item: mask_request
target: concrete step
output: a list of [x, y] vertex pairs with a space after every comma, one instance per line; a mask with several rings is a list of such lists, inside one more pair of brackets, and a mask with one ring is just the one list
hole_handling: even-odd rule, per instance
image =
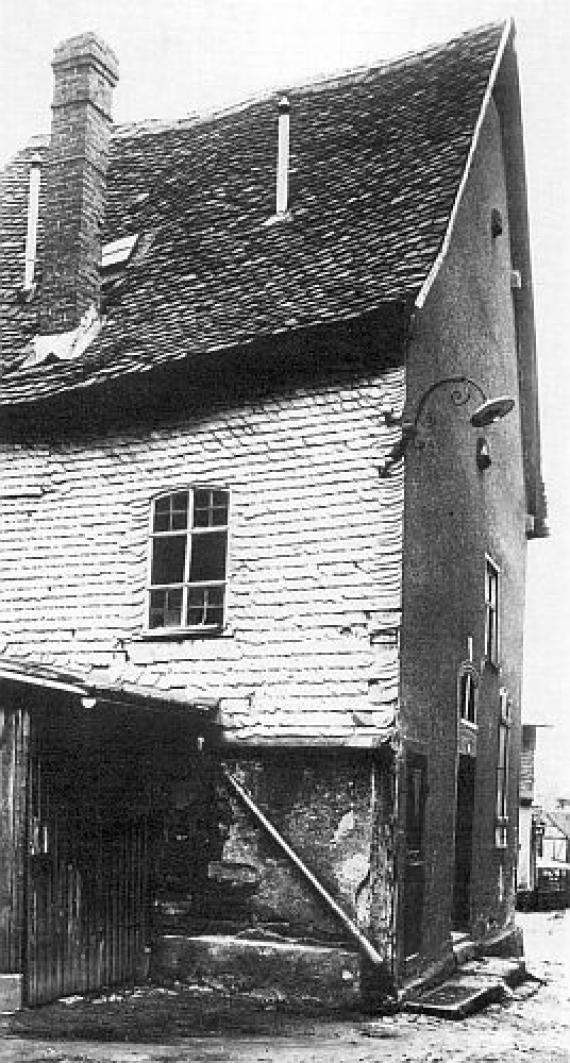
[[199, 935], [163, 934], [154, 944], [151, 957], [150, 976], [152, 981], [161, 985], [180, 983], [190, 985], [209, 985], [236, 993], [249, 993], [289, 1003], [309, 1001], [334, 1009], [355, 1009], [361, 1005], [361, 964], [359, 954], [341, 947], [322, 945], [310, 945], [293, 941], [254, 939], [232, 935]]

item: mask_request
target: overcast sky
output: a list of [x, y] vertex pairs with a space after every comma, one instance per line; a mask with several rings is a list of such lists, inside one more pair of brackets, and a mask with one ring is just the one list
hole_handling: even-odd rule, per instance
[[570, 354], [567, 341], [570, 310], [570, 193], [570, 103], [568, 67], [570, 63], [570, 4], [565, 0], [305, 0], [0, 0], [0, 164], [35, 133], [49, 131], [52, 79], [50, 60], [54, 45], [63, 38], [90, 29], [102, 35], [119, 56], [121, 79], [115, 95], [115, 119], [120, 122], [153, 117], [168, 119], [238, 101], [267, 88], [284, 86], [324, 73], [368, 63], [445, 40], [470, 27], [514, 15], [518, 32], [533, 253], [543, 441], [543, 464], [550, 509], [551, 539], [530, 543], [523, 712], [526, 720], [554, 724], [553, 730], [539, 732], [539, 782], [543, 790], [570, 794], [570, 702], [562, 664], [570, 650], [570, 505], [566, 469], [570, 454]]

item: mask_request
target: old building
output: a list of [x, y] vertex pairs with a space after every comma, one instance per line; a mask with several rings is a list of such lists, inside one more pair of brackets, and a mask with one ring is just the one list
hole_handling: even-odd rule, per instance
[[535, 789], [537, 725], [523, 723], [522, 727], [518, 825], [518, 841], [519, 847], [517, 877], [517, 905], [522, 908], [535, 907], [536, 901], [538, 878], [538, 870], [537, 861], [542, 854], [542, 845], [544, 834], [544, 824], [541, 809], [535, 804], [536, 794]]
[[450, 965], [458, 936], [486, 942], [512, 938], [515, 884], [524, 572], [527, 539], [545, 535], [537, 404], [532, 286], [514, 27], [487, 26], [417, 55], [287, 90], [216, 115], [174, 123], [112, 128], [110, 102], [119, 67], [111, 50], [90, 33], [57, 47], [51, 137], [35, 139], [4, 169], [0, 212], [1, 384], [0, 634], [1, 773], [0, 934], [4, 992], [29, 1003], [142, 975], [152, 946], [151, 971], [183, 973], [204, 933], [249, 932], [356, 950], [375, 999]]

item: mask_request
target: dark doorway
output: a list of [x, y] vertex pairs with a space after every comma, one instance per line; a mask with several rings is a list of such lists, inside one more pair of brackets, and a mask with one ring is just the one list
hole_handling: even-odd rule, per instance
[[472, 840], [476, 759], [470, 756], [460, 755], [457, 774], [456, 818], [455, 827], [455, 865], [453, 899], [453, 926], [455, 930], [467, 930], [470, 922], [471, 892]]
[[405, 795], [406, 835], [406, 862], [404, 888], [404, 949], [406, 958], [421, 952], [425, 877], [424, 845], [427, 762], [425, 755], [409, 752], [406, 756]]
[[143, 785], [149, 773], [137, 757], [132, 729], [122, 738], [120, 728], [109, 719], [108, 736], [88, 722], [83, 727], [82, 714], [54, 702], [31, 715], [27, 786], [25, 886], [26, 914], [24, 1001], [29, 1006], [45, 1003], [65, 995], [88, 992], [107, 985], [135, 982], [142, 967], [149, 923], [148, 860], [148, 802]]

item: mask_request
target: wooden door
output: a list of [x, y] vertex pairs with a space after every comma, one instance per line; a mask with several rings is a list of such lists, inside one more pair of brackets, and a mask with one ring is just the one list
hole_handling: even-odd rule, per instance
[[96, 792], [96, 751], [85, 751], [77, 757], [52, 749], [43, 741], [42, 726], [32, 726], [27, 789], [25, 981], [24, 986], [25, 1003], [32, 1006], [74, 993], [81, 993], [114, 984], [135, 982], [147, 934], [148, 894], [148, 829], [146, 816], [115, 816], [104, 791]]
[[476, 758], [460, 754], [458, 764], [455, 832], [455, 864], [453, 898], [453, 926], [455, 930], [467, 930], [470, 922], [471, 898], [472, 841]]
[[427, 789], [427, 759], [425, 755], [408, 751], [406, 755], [405, 784], [405, 829], [406, 855], [403, 904], [404, 912], [404, 951], [406, 959], [421, 952], [425, 880], [425, 859], [424, 846], [425, 824], [425, 809]]

